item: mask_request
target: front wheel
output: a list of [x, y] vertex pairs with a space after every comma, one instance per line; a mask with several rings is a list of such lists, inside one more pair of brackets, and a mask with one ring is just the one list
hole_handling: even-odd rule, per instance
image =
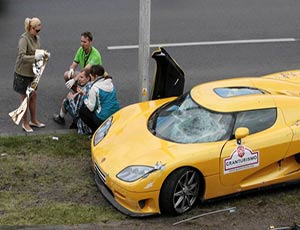
[[168, 176], [162, 187], [160, 197], [160, 206], [161, 212], [167, 214], [176, 215], [181, 214], [191, 209], [196, 203], [198, 201], [200, 188], [200, 178], [198, 173], [193, 169], [185, 167], [187, 168], [181, 168], [175, 171]]

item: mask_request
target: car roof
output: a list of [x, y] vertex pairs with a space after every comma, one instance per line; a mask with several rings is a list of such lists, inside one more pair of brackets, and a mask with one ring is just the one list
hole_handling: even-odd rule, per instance
[[[198, 103], [204, 107], [211, 110], [221, 112], [232, 112], [276, 107], [276, 101], [278, 100], [282, 101], [283, 97], [295, 97], [300, 104], [300, 84], [294, 81], [278, 79], [277, 75], [267, 75], [264, 77], [250, 77], [229, 79], [210, 82], [201, 84], [196, 86], [191, 89], [191, 97]], [[229, 94], [222, 94], [223, 91]]]

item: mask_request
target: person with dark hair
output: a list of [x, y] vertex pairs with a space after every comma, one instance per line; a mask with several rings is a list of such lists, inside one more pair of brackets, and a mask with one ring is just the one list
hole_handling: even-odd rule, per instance
[[66, 86], [69, 90], [70, 89], [72, 88], [75, 92], [76, 88], [75, 86], [73, 87], [77, 80], [77, 77], [79, 73], [78, 71], [75, 71], [78, 65], [79, 65], [80, 69], [90, 69], [92, 65], [102, 65], [102, 58], [100, 53], [92, 44], [93, 40], [93, 36], [91, 32], [87, 31], [81, 34], [81, 46], [77, 51], [75, 55], [74, 59], [68, 70], [64, 72], [64, 78], [66, 82]]
[[[33, 18], [26, 18], [24, 22], [25, 26], [25, 33], [22, 34], [19, 40], [18, 47], [18, 53], [15, 65], [14, 79], [13, 84], [13, 89], [21, 95], [21, 102], [26, 98], [26, 93], [27, 87], [31, 85], [31, 83], [34, 79], [35, 75], [32, 66], [35, 61], [41, 58], [36, 56], [35, 53], [36, 49], [40, 49], [40, 39], [39, 35], [38, 35], [42, 28], [40, 19], [35, 17]], [[27, 114], [27, 109], [22, 118], [22, 127], [25, 132], [30, 133], [34, 130], [30, 127], [34, 127], [41, 128], [46, 126], [38, 120], [36, 116], [36, 110], [37, 94], [36, 90], [33, 91], [28, 103], [28, 106], [31, 119], [28, 123]]]
[[84, 96], [84, 102], [79, 111], [79, 116], [83, 121], [86, 124], [90, 127], [93, 134], [96, 130], [107, 118], [120, 109], [119, 103], [117, 97], [116, 90], [112, 82], [112, 77], [106, 74], [104, 68], [100, 65], [93, 65], [90, 70], [90, 73], [92, 84], [91, 88], [87, 95]]

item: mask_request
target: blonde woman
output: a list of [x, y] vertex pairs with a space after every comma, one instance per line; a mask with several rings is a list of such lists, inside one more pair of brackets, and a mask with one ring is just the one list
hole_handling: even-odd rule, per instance
[[[40, 38], [38, 35], [42, 28], [40, 19], [35, 17], [33, 18], [26, 18], [24, 23], [25, 25], [25, 32], [20, 37], [18, 45], [18, 52], [16, 61], [15, 65], [15, 69], [13, 87], [14, 91], [15, 91], [21, 95], [21, 102], [26, 96], [26, 90], [33, 80], [34, 74], [32, 69], [32, 65], [37, 57], [35, 57], [35, 50], [40, 48]], [[38, 92], [34, 91], [31, 96], [28, 105], [30, 116], [29, 122], [27, 116], [27, 110], [22, 119], [22, 127], [24, 131], [28, 133], [33, 132], [32, 126], [33, 127], [41, 128], [46, 126], [37, 120], [36, 113], [36, 109], [37, 93]]]

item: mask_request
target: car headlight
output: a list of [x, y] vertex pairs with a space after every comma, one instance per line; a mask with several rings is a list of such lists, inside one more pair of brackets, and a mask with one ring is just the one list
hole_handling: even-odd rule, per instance
[[154, 170], [156, 169], [154, 167], [146, 166], [129, 166], [121, 171], [121, 172], [117, 174], [117, 178], [118, 178], [121, 180], [128, 182], [132, 182], [137, 180], [140, 178], [148, 176], [148, 174]]
[[108, 133], [109, 127], [110, 129], [112, 122], [113, 118], [112, 116], [110, 117], [102, 123], [102, 124], [99, 129], [95, 132], [94, 139], [94, 146], [98, 144], [106, 135]]

